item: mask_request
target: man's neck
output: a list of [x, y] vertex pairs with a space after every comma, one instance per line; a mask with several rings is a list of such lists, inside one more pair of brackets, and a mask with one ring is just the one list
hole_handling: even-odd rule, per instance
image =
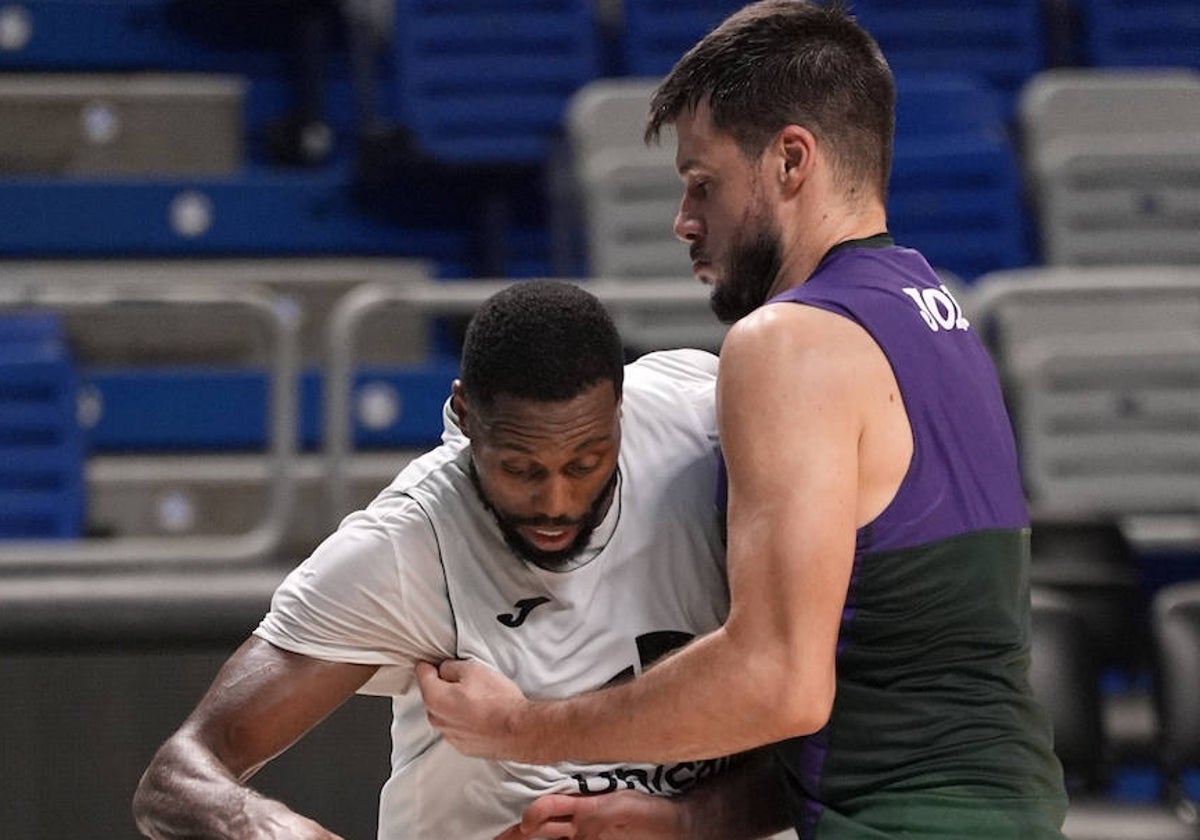
[[770, 294], [770, 298], [788, 289], [801, 285], [809, 279], [828, 252], [839, 244], [852, 240], [870, 237], [887, 231], [886, 213], [882, 204], [873, 202], [871, 206], [859, 212], [827, 213], [818, 213], [809, 226], [799, 223], [793, 226], [796, 233], [789, 241], [785, 232], [785, 251], [780, 272]]

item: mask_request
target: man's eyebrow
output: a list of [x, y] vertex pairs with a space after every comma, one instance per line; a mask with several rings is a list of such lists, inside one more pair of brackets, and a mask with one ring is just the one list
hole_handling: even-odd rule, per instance
[[[573, 451], [578, 452], [594, 445], [609, 442], [613, 439], [613, 435], [605, 434], [594, 436], [583, 441], [576, 446]], [[509, 441], [496, 444], [498, 449], [510, 450], [522, 453], [528, 455], [535, 455], [535, 449], [516, 442]]]
[[600, 444], [612, 441], [613, 437], [611, 434], [605, 434], [603, 435], [597, 435], [582, 442], [576, 446], [574, 451], [577, 452], [597, 444]]
[[686, 175], [692, 170], [698, 168], [699, 163], [695, 158], [690, 158], [678, 164], [677, 170], [680, 175]]

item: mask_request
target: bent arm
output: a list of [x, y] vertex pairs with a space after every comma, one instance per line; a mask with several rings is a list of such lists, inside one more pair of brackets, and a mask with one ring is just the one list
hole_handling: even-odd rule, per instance
[[834, 696], [836, 643], [854, 557], [859, 464], [861, 364], [865, 333], [846, 319], [807, 307], [787, 304], [763, 308], [731, 329], [722, 351], [717, 388], [721, 438], [729, 473], [728, 565], [732, 607], [726, 625], [670, 656], [627, 684], [563, 701], [530, 701], [504, 694], [507, 708], [495, 707], [496, 686], [472, 691], [467, 677], [480, 671], [462, 663], [444, 663], [436, 682], [427, 667], [418, 672], [432, 721], [455, 746], [469, 753], [531, 761], [679, 761], [731, 754], [820, 729], [828, 720]]
[[345, 701], [374, 673], [377, 667], [327, 662], [287, 652], [253, 636], [229, 658], [198, 705], [181, 727], [160, 748], [145, 771], [134, 796], [133, 809], [138, 828], [150, 838], [333, 838], [333, 834], [243, 784], [263, 765], [283, 751]]

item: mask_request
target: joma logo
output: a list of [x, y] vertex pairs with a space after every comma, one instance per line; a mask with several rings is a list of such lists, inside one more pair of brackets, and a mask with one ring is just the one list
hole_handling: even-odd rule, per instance
[[520, 599], [514, 605], [516, 613], [501, 613], [496, 616], [498, 621], [508, 627], [515, 628], [522, 625], [532, 610], [541, 605], [549, 602], [550, 598], [543, 596]]

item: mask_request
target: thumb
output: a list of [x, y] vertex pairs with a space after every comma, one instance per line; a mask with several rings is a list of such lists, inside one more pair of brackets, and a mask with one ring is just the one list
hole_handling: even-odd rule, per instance
[[437, 674], [443, 682], [456, 683], [462, 680], [467, 664], [467, 660], [455, 659], [449, 659], [441, 662], [437, 668]]
[[415, 664], [414, 674], [420, 690], [424, 696], [432, 690], [436, 690], [441, 680], [438, 667], [431, 663], [422, 661]]

